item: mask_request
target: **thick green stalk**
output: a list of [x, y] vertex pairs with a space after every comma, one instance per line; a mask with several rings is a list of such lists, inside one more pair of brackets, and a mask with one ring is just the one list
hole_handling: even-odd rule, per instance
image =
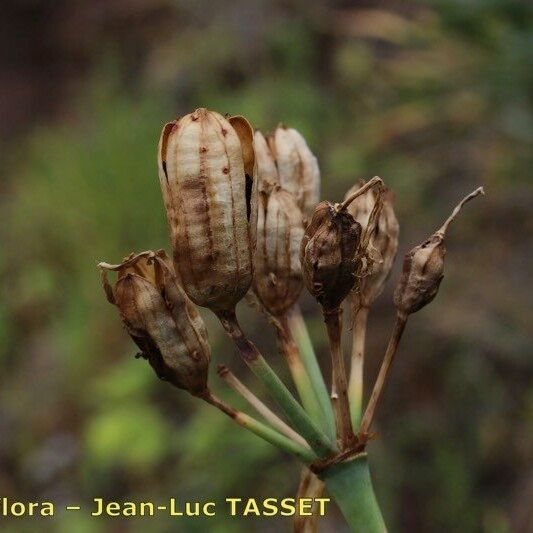
[[322, 473], [320, 477], [325, 483], [329, 493], [337, 503], [352, 530], [357, 533], [381, 533], [386, 532], [386, 527], [378, 504], [374, 494], [366, 454], [362, 453], [350, 461], [332, 466]]
[[336, 452], [336, 447], [311, 419], [279, 378], [260, 353], [254, 344], [247, 339], [239, 325], [234, 311], [219, 311], [217, 315], [226, 331], [235, 344], [243, 360], [256, 376], [263, 384], [282, 410], [293, 427], [308, 443], [316, 454], [321, 457], [330, 456]]
[[336, 431], [333, 410], [327, 388], [324, 381], [323, 376], [316, 357], [312, 343], [298, 304], [296, 304], [293, 308], [288, 317], [288, 323], [300, 352], [301, 358], [306, 369], [311, 383], [315, 392], [322, 411], [322, 419], [324, 423], [323, 429], [333, 441], [336, 439]]

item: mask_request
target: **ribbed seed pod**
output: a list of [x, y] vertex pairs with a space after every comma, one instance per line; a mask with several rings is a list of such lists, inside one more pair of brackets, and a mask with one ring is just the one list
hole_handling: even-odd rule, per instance
[[302, 276], [299, 255], [300, 245], [304, 232], [302, 217], [301, 213], [292, 195], [277, 185], [272, 185], [258, 194], [258, 211], [257, 244], [254, 257], [255, 272], [253, 285], [254, 291], [262, 304], [269, 313], [275, 316], [280, 316], [292, 306], [298, 298], [302, 288]]
[[195, 303], [216, 311], [230, 309], [245, 295], [252, 281], [252, 254], [254, 234], [249, 229], [255, 226], [256, 211], [251, 200], [254, 169], [253, 130], [243, 117], [224, 117], [217, 113], [201, 108], [165, 126], [160, 139], [158, 160], [160, 182], [171, 234], [174, 264], [187, 294]]
[[[98, 265], [102, 271], [104, 289], [109, 301], [116, 305], [128, 332], [158, 376], [179, 388], [184, 389], [195, 395], [201, 395], [206, 389], [210, 350], [205, 326], [195, 306], [189, 299], [179, 284], [171, 262], [163, 251], [156, 252], [145, 252], [136, 255], [132, 254], [117, 265], [102, 263]], [[118, 280], [113, 288], [106, 277], [108, 271], [118, 271]]]
[[320, 192], [320, 172], [317, 160], [309, 148], [304, 138], [297, 130], [280, 125], [268, 139], [269, 144], [277, 164], [279, 179], [281, 186], [293, 194], [304, 216], [310, 218], [319, 200]]
[[322, 306], [325, 312], [336, 310], [352, 289], [356, 280], [356, 274], [358, 270], [358, 249], [361, 236], [361, 225], [345, 210], [340, 210], [334, 205], [324, 200], [317, 205], [309, 225], [305, 231], [300, 250], [303, 278], [308, 289]]
[[404, 317], [421, 309], [435, 298], [444, 274], [444, 259], [446, 251], [444, 241], [448, 227], [455, 218], [466, 202], [479, 195], [484, 193], [483, 188], [480, 187], [462, 200], [457, 206], [441, 228], [425, 241], [408, 252], [404, 259], [402, 274], [394, 295], [394, 302], [400, 315]]
[[[393, 209], [394, 196], [391, 190], [385, 189], [380, 194], [381, 207], [375, 223], [375, 227], [370, 236], [367, 255], [374, 258], [369, 273], [362, 278], [358, 290], [353, 295], [355, 307], [370, 307], [373, 302], [381, 293], [390, 274], [398, 248], [399, 225]], [[371, 214], [376, 206], [377, 194], [375, 190], [371, 188], [364, 194], [358, 197], [348, 206], [347, 210], [361, 226], [363, 231], [367, 230]], [[362, 179], [358, 184], [354, 185], [346, 194], [347, 199], [365, 183]]]

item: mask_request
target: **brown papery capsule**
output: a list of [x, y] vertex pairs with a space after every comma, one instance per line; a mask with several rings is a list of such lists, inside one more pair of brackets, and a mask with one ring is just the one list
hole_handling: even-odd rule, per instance
[[255, 226], [255, 211], [251, 200], [254, 169], [253, 130], [243, 117], [224, 117], [218, 113], [202, 109], [196, 111], [164, 126], [160, 141], [158, 160], [160, 182], [171, 234], [174, 264], [187, 294], [195, 303], [216, 311], [230, 309], [245, 295], [252, 281], [252, 263], [253, 233], [249, 227]]
[[280, 125], [268, 139], [270, 147], [276, 161], [281, 186], [293, 194], [304, 216], [310, 218], [319, 199], [320, 193], [320, 172], [317, 160], [309, 148], [304, 138], [297, 130]]
[[303, 278], [308, 290], [312, 293], [322, 306], [325, 312], [336, 310], [352, 289], [362, 268], [363, 256], [360, 251], [361, 239], [365, 237], [360, 225], [347, 210], [350, 204], [369, 189], [375, 186], [382, 187], [383, 183], [379, 177], [374, 177], [338, 205], [325, 201], [319, 203], [315, 209], [310, 223], [305, 231], [300, 250]]
[[291, 307], [297, 300], [302, 288], [302, 276], [299, 255], [300, 245], [304, 232], [301, 212], [292, 195], [277, 185], [272, 185], [258, 194], [258, 202], [257, 244], [254, 257], [255, 272], [253, 286], [255, 293], [266, 310], [272, 315], [279, 317]]
[[[104, 288], [109, 301], [117, 306], [128, 333], [140, 349], [143, 357], [147, 359], [159, 377], [194, 395], [203, 395], [207, 387], [207, 378], [210, 353], [206, 328], [195, 306], [189, 299], [179, 284], [171, 262], [163, 251], [131, 255], [118, 265], [100, 263]], [[112, 288], [107, 277], [107, 271], [115, 271], [119, 274], [116, 284]]]
[[[390, 274], [398, 248], [399, 225], [393, 209], [394, 195], [388, 188], [378, 193], [373, 189], [368, 189], [366, 193], [358, 197], [347, 207], [347, 211], [361, 224], [363, 232], [367, 230], [370, 231], [367, 255], [371, 263], [368, 274], [362, 277], [358, 290], [353, 295], [354, 304], [355, 308], [362, 307], [368, 308], [381, 293]], [[377, 208], [376, 203], [378, 196], [381, 203], [373, 228], [368, 228], [372, 212]], [[349, 190], [346, 195], [347, 199], [366, 182], [362, 181]]]
[[322, 306], [325, 312], [336, 310], [352, 289], [355, 283], [358, 266], [357, 261], [357, 255], [361, 234], [361, 225], [345, 210], [338, 210], [336, 206], [324, 200], [317, 205], [309, 225], [306, 229], [301, 243], [300, 256], [304, 281], [308, 289]]
[[435, 298], [444, 274], [444, 259], [446, 251], [444, 241], [448, 227], [463, 207], [465, 203], [479, 195], [484, 193], [483, 188], [480, 187], [460, 201], [442, 227], [424, 242], [411, 250], [405, 256], [402, 273], [394, 295], [394, 302], [400, 315], [404, 317], [421, 309]]

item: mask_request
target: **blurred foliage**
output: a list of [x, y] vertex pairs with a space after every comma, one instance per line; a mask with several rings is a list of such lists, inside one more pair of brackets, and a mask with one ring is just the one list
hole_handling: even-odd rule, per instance
[[[147, 366], [133, 358], [135, 350], [100, 291], [96, 260], [116, 261], [131, 251], [168, 245], [155, 166], [155, 150], [162, 123], [200, 106], [247, 115], [254, 125], [267, 131], [281, 121], [301, 130], [321, 161], [324, 197], [339, 199], [356, 178], [380, 174], [395, 191], [402, 234], [400, 255], [434, 230], [458, 198], [482, 182], [488, 196], [465, 211], [450, 234], [446, 279], [435, 303], [411, 320], [379, 416], [379, 435], [370, 452], [377, 492], [392, 531], [527, 531], [531, 523], [533, 418], [530, 282], [533, 189], [528, 172], [533, 163], [533, 11], [529, 3], [516, 0], [440, 0], [429, 2], [322, 2], [167, 0], [5, 3], [14, 39], [6, 64], [26, 88], [26, 101], [12, 100], [13, 129], [4, 129], [0, 268], [4, 282], [0, 302], [0, 357], [3, 377], [0, 393], [0, 494], [15, 499], [52, 499], [60, 504], [89, 503], [94, 496], [123, 500], [179, 498], [222, 501], [225, 496], [260, 497], [294, 495], [299, 466], [256, 438], [232, 427], [230, 421], [156, 380]], [[370, 315], [368, 380], [374, 376], [393, 319], [390, 287]], [[204, 520], [151, 519], [150, 531], [248, 531], [252, 521], [221, 516]], [[93, 520], [63, 512], [54, 518], [51, 528], [58, 531], [139, 531], [148, 525], [140, 519], [121, 523]], [[206, 314], [215, 357], [242, 372], [218, 325]], [[314, 304], [305, 296], [302, 301], [327, 374], [327, 361], [323, 327]], [[271, 355], [275, 346], [261, 319], [245, 314], [245, 329]], [[5, 531], [34, 531], [34, 521], [1, 519]], [[288, 520], [253, 520], [256, 530], [289, 529]], [[344, 531], [341, 517], [333, 510], [321, 526], [327, 531]], [[237, 405], [242, 405], [212, 377], [214, 388]], [[55, 74], [48, 80], [41, 72], [46, 66]]]

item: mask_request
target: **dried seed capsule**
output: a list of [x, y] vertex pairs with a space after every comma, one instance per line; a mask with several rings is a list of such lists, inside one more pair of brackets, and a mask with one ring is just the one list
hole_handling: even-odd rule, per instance
[[256, 210], [252, 209], [251, 195], [254, 169], [253, 130], [243, 117], [224, 117], [217, 113], [201, 108], [192, 113], [164, 126], [159, 145], [159, 176], [171, 234], [174, 264], [187, 294], [197, 304], [216, 310], [232, 309], [246, 293], [252, 281], [252, 262], [253, 236], [249, 226], [255, 226]]
[[[347, 211], [361, 224], [363, 232], [367, 229], [371, 232], [367, 254], [373, 261], [369, 272], [366, 276], [362, 277], [358, 291], [354, 292], [353, 296], [355, 308], [364, 307], [368, 308], [381, 293], [390, 274], [398, 247], [399, 225], [393, 209], [394, 194], [387, 189], [377, 193], [374, 189], [369, 189], [366, 193], [358, 197], [347, 207]], [[373, 229], [369, 227], [369, 222], [372, 212], [377, 208], [376, 203], [379, 194], [381, 205]], [[346, 195], [346, 199], [366, 182], [362, 181], [349, 190]]]
[[322, 306], [325, 312], [336, 310], [354, 286], [358, 265], [358, 258], [357, 254], [361, 235], [361, 225], [345, 210], [340, 210], [334, 205], [326, 201], [319, 203], [316, 207], [310, 223], [306, 230], [301, 243], [300, 256], [304, 281], [308, 289]]
[[[210, 354], [206, 328], [195, 306], [189, 299], [179, 284], [171, 262], [162, 250], [156, 253], [148, 252], [128, 256], [120, 265], [98, 264], [102, 271], [104, 289], [109, 301], [118, 307], [120, 314], [128, 332], [159, 377], [195, 395], [200, 395], [205, 392], [207, 385], [207, 377]], [[114, 287], [109, 284], [106, 273], [110, 270], [118, 272], [118, 279]]]
[[305, 231], [300, 250], [303, 278], [308, 289], [315, 297], [327, 313], [337, 309], [352, 289], [362, 269], [364, 256], [361, 252], [361, 239], [366, 237], [360, 225], [347, 210], [350, 204], [369, 189], [375, 186], [382, 187], [383, 183], [379, 177], [375, 177], [353, 193], [340, 204], [332, 204], [326, 201], [319, 203], [315, 209], [312, 219]]
[[268, 187], [258, 194], [258, 211], [257, 244], [254, 256], [254, 267], [255, 271], [253, 286], [255, 293], [266, 310], [274, 316], [280, 316], [292, 306], [298, 298], [302, 288], [302, 277], [299, 256], [300, 245], [304, 232], [301, 213], [292, 195], [277, 185]]
[[450, 224], [455, 218], [465, 203], [480, 194], [485, 194], [481, 186], [462, 200], [457, 206], [441, 228], [425, 241], [407, 253], [404, 260], [402, 273], [394, 295], [394, 302], [400, 315], [404, 317], [421, 309], [435, 298], [444, 274], [444, 259], [446, 251], [444, 241], [447, 230]]
[[297, 130], [280, 125], [268, 139], [270, 147], [276, 161], [280, 183], [282, 187], [292, 193], [305, 217], [311, 217], [320, 195], [320, 172], [317, 160], [309, 148], [304, 138]]

